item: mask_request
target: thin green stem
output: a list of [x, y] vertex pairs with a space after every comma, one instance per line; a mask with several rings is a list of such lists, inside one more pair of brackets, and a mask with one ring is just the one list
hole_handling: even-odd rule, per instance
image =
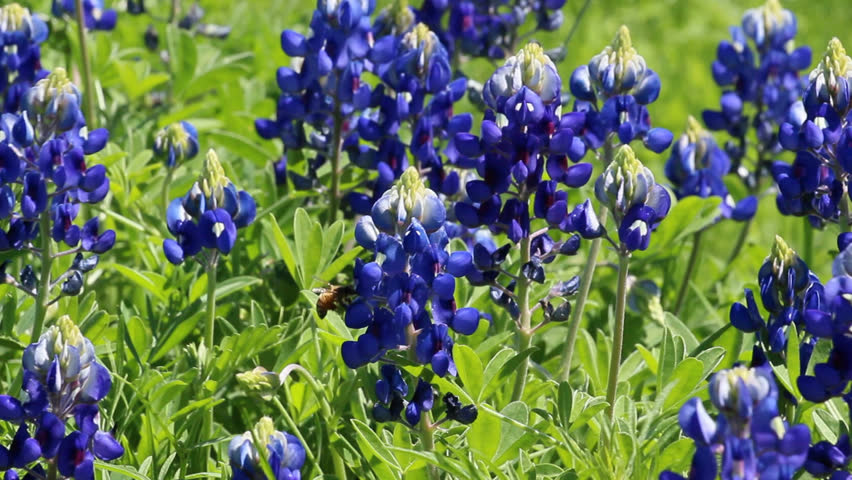
[[209, 350], [213, 348], [214, 342], [215, 317], [216, 303], [217, 265], [218, 261], [217, 254], [214, 253], [206, 270], [207, 274], [207, 294], [205, 344]]
[[308, 460], [314, 463], [316, 458], [310, 446], [302, 435], [296, 423], [277, 396], [273, 396], [273, 401], [284, 419], [285, 424], [300, 441], [305, 449]]
[[169, 198], [170, 192], [170, 185], [173, 178], [174, 172], [174, 168], [167, 168], [166, 176], [164, 180], [161, 191], [161, 202], [163, 206], [164, 210], [167, 210], [171, 199]]
[[52, 244], [50, 234], [50, 214], [47, 210], [41, 213], [39, 226], [41, 242], [41, 269], [35, 307], [35, 316], [32, 333], [31, 341], [37, 341], [42, 331], [46, 316], [50, 290], [51, 280], [51, 270], [53, 261], [52, 248]]
[[[431, 424], [431, 413], [427, 411], [422, 413], [424, 414], [420, 422], [421, 447], [424, 452], [433, 452], [435, 447], [434, 436], [434, 431], [435, 427]], [[440, 476], [437, 468], [435, 465], [429, 464], [427, 467], [428, 476], [430, 480], [439, 480]]]
[[752, 219], [748, 219], [743, 225], [737, 240], [735, 246], [730, 255], [728, 261], [728, 265], [731, 265], [738, 256], [744, 245], [749, 232], [750, 227], [752, 223]]
[[[532, 333], [531, 328], [531, 318], [530, 291], [531, 281], [523, 275], [519, 275], [517, 282], [517, 293], [516, 298], [520, 311], [516, 336], [519, 352], [523, 352], [529, 348], [531, 344]], [[518, 369], [515, 380], [512, 397], [512, 401], [517, 401], [522, 398], [526, 383], [526, 379], [529, 368], [529, 359], [527, 358], [522, 363]], [[530, 261], [530, 250], [531, 238], [528, 236], [521, 239], [519, 246], [520, 248], [520, 261], [519, 265], [522, 267]], [[525, 204], [524, 200], [521, 204]]]
[[58, 476], [58, 471], [57, 466], [55, 462], [51, 462], [49, 465], [47, 479], [50, 480], [57, 480]]
[[171, 0], [171, 4], [169, 22], [175, 24], [178, 22], [178, 17], [180, 6], [180, 0]]
[[849, 232], [850, 222], [849, 213], [850, 215], [849, 200], [849, 194], [848, 190], [844, 186], [844, 192], [840, 200], [841, 213], [840, 217], [840, 221], [841, 233]]
[[807, 217], [802, 219], [803, 223], [803, 228], [804, 242], [803, 253], [802, 257], [806, 263], [813, 262], [813, 249], [814, 233], [814, 229]]
[[[571, 313], [569, 332], [565, 343], [561, 366], [561, 381], [567, 381], [571, 373], [570, 369], [571, 365], [577, 336], [594, 275], [603, 238], [599, 237], [592, 241], [575, 303]], [[602, 225], [606, 222], [609, 213], [607, 207], [602, 207], [599, 216], [599, 220]]]
[[627, 252], [620, 252], [619, 265], [614, 332], [613, 333], [613, 342], [610, 363], [606, 400], [609, 404], [607, 411], [608, 416], [612, 421], [614, 414], [615, 398], [622, 353], [624, 329], [627, 283], [630, 254]]
[[[571, 365], [577, 336], [584, 311], [597, 265], [597, 261], [603, 240], [601, 236], [592, 241], [584, 270], [583, 270], [580, 287], [571, 314], [569, 331], [564, 346], [561, 367], [560, 380], [567, 381], [571, 372]], [[614, 147], [608, 139], [604, 144], [603, 159], [603, 167], [606, 168], [612, 161], [614, 154]], [[606, 206], [601, 206], [598, 215], [599, 223], [605, 227], [609, 211]]]
[[331, 156], [331, 193], [330, 204], [328, 212], [328, 224], [332, 224], [336, 220], [339, 207], [340, 197], [340, 186], [342, 142], [343, 119], [339, 103], [340, 102], [336, 102], [334, 117], [333, 132], [333, 142]]
[[[338, 437], [336, 431], [330, 426], [336, 424], [337, 419], [325, 395], [325, 389], [320, 385], [309, 371], [300, 365], [296, 364], [288, 364], [279, 375], [279, 382], [285, 389], [285, 395], [287, 392], [285, 382], [290, 373], [294, 371], [300, 372], [310, 386], [313, 391], [315, 396], [319, 401], [324, 423], [327, 425], [330, 430], [328, 437], [331, 443]], [[340, 480], [346, 480], [346, 468], [342, 457], [334, 448], [330, 448], [333, 463], [336, 477]]]
[[702, 230], [698, 230], [693, 236], [693, 245], [685, 272], [676, 298], [676, 302], [673, 311], [674, 315], [678, 316], [684, 303], [686, 297], [689, 290], [689, 285], [697, 263], [697, 261], [700, 255]]
[[87, 125], [90, 130], [96, 128], [98, 120], [96, 116], [94, 79], [92, 73], [91, 64], [91, 60], [88, 47], [85, 22], [83, 11], [83, 0], [76, 0], [75, 5], [79, 43], [81, 55], [83, 80], [85, 85], [85, 91], [83, 97], [86, 110], [86, 117]]

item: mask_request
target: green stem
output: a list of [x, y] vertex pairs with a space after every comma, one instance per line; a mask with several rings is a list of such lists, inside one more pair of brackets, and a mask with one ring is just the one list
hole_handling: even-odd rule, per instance
[[217, 265], [218, 261], [217, 254], [214, 253], [206, 270], [207, 274], [207, 301], [206, 320], [205, 343], [208, 349], [212, 349], [214, 344], [215, 315], [216, 305], [216, 301]]
[[300, 441], [305, 449], [307, 459], [313, 463], [315, 463], [316, 458], [310, 446], [302, 435], [296, 423], [277, 396], [273, 396], [273, 401], [284, 419], [285, 424]]
[[849, 215], [850, 211], [849, 204], [849, 194], [846, 188], [844, 186], [844, 192], [840, 200], [841, 213], [840, 218], [841, 233], [849, 232], [850, 222]]
[[49, 465], [48, 470], [48, 474], [47, 479], [50, 480], [57, 480], [58, 476], [57, 466], [56, 463], [52, 462]]
[[693, 245], [685, 272], [676, 298], [676, 302], [673, 311], [674, 315], [678, 316], [684, 303], [688, 291], [691, 278], [694, 272], [697, 261], [700, 255], [702, 230], [698, 230], [693, 236]]
[[624, 328], [627, 284], [628, 271], [630, 254], [626, 252], [621, 252], [619, 260], [619, 269], [616, 304], [615, 321], [613, 336], [612, 355], [611, 354], [606, 400], [609, 404], [607, 411], [608, 416], [612, 421], [614, 414], [615, 398], [622, 353]]
[[[308, 383], [319, 401], [324, 423], [331, 429], [330, 425], [336, 424], [337, 418], [334, 414], [330, 404], [325, 396], [325, 389], [320, 385], [309, 371], [300, 365], [296, 364], [288, 364], [279, 375], [280, 384], [286, 389], [285, 381], [291, 372], [295, 371], [299, 371]], [[330, 448], [333, 463], [336, 477], [340, 480], [346, 480], [346, 468], [342, 457], [334, 448]], [[328, 436], [330, 442], [334, 442], [335, 438], [338, 438], [336, 430], [332, 430]]]
[[[567, 381], [571, 372], [570, 368], [577, 336], [596, 267], [598, 258], [602, 243], [603, 238], [600, 237], [593, 240], [590, 247], [586, 263], [574, 307], [571, 313], [569, 332], [565, 344], [561, 366], [561, 381]], [[605, 224], [608, 216], [608, 207], [602, 207], [598, 217], [601, 224]]]
[[[571, 315], [569, 331], [565, 344], [562, 357], [560, 381], [567, 381], [571, 372], [571, 364], [580, 323], [582, 319], [586, 302], [588, 297], [596, 268], [597, 262], [603, 239], [600, 237], [592, 240], [586, 264], [583, 271], [580, 286]], [[605, 168], [612, 162], [614, 155], [614, 146], [608, 138], [603, 147], [603, 167]], [[601, 206], [598, 216], [600, 225], [605, 227], [609, 211], [606, 206]]]
[[180, 0], [171, 0], [171, 7], [170, 12], [169, 23], [177, 23], [180, 6]]
[[76, 15], [83, 71], [82, 71], [85, 87], [85, 91], [83, 97], [86, 110], [86, 119], [89, 130], [96, 128], [97, 124], [97, 120], [95, 106], [95, 96], [94, 79], [92, 74], [91, 63], [88, 47], [85, 22], [83, 11], [83, 0], [76, 0], [75, 5], [75, 11]]
[[161, 191], [161, 201], [163, 205], [164, 210], [167, 210], [171, 199], [169, 198], [170, 188], [170, 184], [173, 178], [174, 172], [174, 168], [167, 167], [167, 171]]
[[[530, 347], [532, 335], [531, 326], [531, 306], [529, 302], [531, 281], [522, 274], [518, 276], [517, 285], [517, 300], [520, 311], [518, 328], [516, 332], [516, 336], [519, 352], [522, 353]], [[527, 358], [522, 363], [518, 369], [515, 380], [512, 397], [512, 401], [517, 401], [522, 398], [526, 383], [526, 379], [529, 368], [529, 359]], [[522, 267], [530, 261], [530, 250], [531, 238], [528, 236], [521, 239], [520, 244], [520, 261], [519, 265]], [[523, 199], [521, 204], [525, 204], [525, 195], [522, 195]]]
[[333, 134], [333, 149], [331, 153], [331, 193], [330, 204], [328, 214], [328, 224], [332, 224], [336, 220], [339, 207], [340, 197], [340, 167], [342, 148], [342, 139], [343, 119], [339, 103], [340, 102], [336, 102], [334, 117]]
[[814, 229], [807, 217], [803, 218], [804, 240], [804, 245], [802, 258], [807, 262], [813, 262], [813, 251]]
[[[434, 431], [435, 427], [431, 424], [431, 415], [429, 411], [423, 412], [423, 416], [420, 422], [421, 447], [424, 452], [433, 452], [435, 447], [434, 436]], [[435, 465], [429, 464], [427, 467], [428, 476], [430, 480], [439, 480], [440, 476], [437, 468]]]
[[40, 215], [39, 226], [41, 242], [41, 269], [35, 307], [36, 305], [35, 315], [31, 339], [33, 342], [37, 341], [42, 331], [47, 311], [47, 306], [49, 298], [51, 279], [51, 269], [53, 261], [52, 254], [52, 244], [50, 234], [50, 214], [47, 210]]
[[736, 242], [735, 246], [730, 255], [728, 261], [729, 267], [734, 261], [736, 259], [745, 243], [752, 222], [751, 218], [744, 223], [739, 236]]

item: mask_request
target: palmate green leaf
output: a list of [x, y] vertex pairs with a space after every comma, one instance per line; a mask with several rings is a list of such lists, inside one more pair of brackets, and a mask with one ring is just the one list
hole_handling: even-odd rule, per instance
[[263, 231], [267, 232], [271, 235], [273, 244], [277, 249], [278, 256], [285, 264], [292, 277], [297, 278], [298, 272], [295, 258], [291, 248], [290, 243], [284, 235], [279, 226], [276, 217], [271, 214], [264, 220], [264, 227]]
[[303, 209], [299, 208], [296, 212], [294, 219], [295, 255], [298, 268], [300, 285], [301, 289], [309, 289], [315, 281], [314, 277], [318, 272], [322, 257], [323, 241], [323, 231], [319, 222], [312, 220], [308, 213]]
[[573, 405], [580, 408], [574, 408], [571, 413], [574, 417], [570, 423], [569, 432], [576, 431], [584, 426], [596, 415], [608, 407], [609, 405], [604, 397], [590, 397], [587, 393], [574, 391]]
[[644, 256], [650, 257], [656, 255], [669, 255], [679, 250], [670, 247], [676, 245], [692, 234], [707, 227], [715, 221], [719, 214], [718, 208], [721, 202], [721, 197], [711, 197], [703, 198], [696, 196], [689, 196], [680, 200], [673, 206], [668, 215], [665, 222], [662, 222], [654, 234], [654, 239]]
[[670, 312], [665, 312], [665, 322], [666, 326], [669, 330], [683, 339], [687, 351], [691, 351], [697, 347], [699, 343], [695, 336], [692, 332], [690, 328], [685, 325], [682, 321]]
[[471, 450], [481, 458], [489, 462], [493, 459], [496, 452], [500, 438], [501, 430], [501, 422], [496, 416], [489, 414], [487, 410], [482, 410], [476, 420], [468, 431], [466, 437]]
[[174, 348], [179, 345], [191, 334], [202, 315], [202, 311], [199, 311], [177, 323], [173, 323], [167, 332], [164, 340], [156, 345], [152, 352], [150, 362], [153, 363], [162, 358]]
[[505, 421], [501, 421], [501, 430], [498, 447], [494, 459], [494, 463], [500, 466], [509, 461], [517, 458], [517, 453], [527, 442], [534, 441], [534, 435], [516, 424], [529, 425], [529, 408], [526, 403], [519, 401], [508, 404], [500, 413], [514, 422]]
[[665, 385], [664, 389], [658, 393], [658, 403], [662, 400], [662, 408], [664, 411], [675, 406], [679, 406], [688, 400], [696, 389], [699, 384], [703, 379], [703, 374], [704, 366], [702, 362], [694, 358], [686, 358], [677, 365], [670, 380]]
[[479, 393], [479, 400], [491, 398], [494, 392], [501, 386], [500, 382], [495, 381], [505, 364], [515, 356], [514, 350], [507, 348], [503, 348], [493, 355], [486, 365], [482, 375], [482, 389]]

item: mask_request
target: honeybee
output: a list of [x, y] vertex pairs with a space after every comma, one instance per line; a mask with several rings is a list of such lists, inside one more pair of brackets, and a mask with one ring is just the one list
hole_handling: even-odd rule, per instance
[[352, 296], [356, 293], [352, 286], [342, 286], [329, 284], [327, 287], [316, 288], [312, 289], [313, 293], [317, 294], [316, 310], [320, 318], [325, 318], [327, 311], [336, 310], [349, 304]]

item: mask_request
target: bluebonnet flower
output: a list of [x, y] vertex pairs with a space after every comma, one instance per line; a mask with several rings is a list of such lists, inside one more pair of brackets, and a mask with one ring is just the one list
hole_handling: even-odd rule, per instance
[[198, 133], [195, 127], [187, 121], [182, 121], [168, 125], [158, 132], [155, 137], [154, 148], [155, 154], [165, 159], [167, 167], [172, 168], [176, 166], [179, 162], [193, 158], [197, 155], [199, 148]]
[[[731, 27], [732, 41], [721, 41], [717, 49], [717, 58], [712, 65], [712, 75], [718, 85], [726, 88], [721, 97], [719, 110], [704, 110], [703, 115], [705, 126], [714, 131], [727, 131], [731, 138], [724, 147], [732, 162], [731, 171], [736, 173], [752, 192], [758, 188], [761, 175], [770, 168], [769, 157], [780, 152], [778, 126], [784, 122], [789, 109], [800, 96], [803, 80], [798, 73], [811, 63], [811, 49], [806, 46], [794, 48], [793, 40], [797, 31], [796, 17], [789, 10], [783, 9], [777, 0], [767, 0], [764, 5], [746, 11], [742, 18], [741, 27]], [[757, 138], [755, 164], [749, 167], [742, 163], [748, 156], [748, 136], [751, 129]]]
[[[316, 171], [343, 146], [357, 149], [358, 140], [356, 128], [358, 114], [368, 106], [371, 98], [371, 88], [361, 77], [367, 66], [366, 58], [370, 50], [371, 35], [369, 17], [374, 8], [374, 2], [365, 0], [340, 0], [330, 1], [318, 0], [311, 22], [312, 35], [307, 37], [289, 29], [281, 33], [281, 46], [284, 52], [293, 59], [291, 66], [279, 68], [276, 76], [278, 85], [282, 92], [278, 100], [275, 119], [258, 118], [254, 123], [258, 134], [265, 139], [281, 139], [285, 154], [290, 150], [310, 150], [316, 153], [308, 162], [307, 175], [300, 175], [291, 170], [289, 173], [298, 189], [313, 188], [317, 180]], [[306, 127], [313, 131], [309, 137], [306, 133]]]
[[[373, 72], [385, 82], [372, 91], [368, 107], [357, 120], [358, 136], [374, 145], [361, 144], [348, 149], [350, 160], [363, 169], [377, 172], [377, 177], [367, 183], [373, 194], [353, 191], [346, 196], [350, 207], [356, 214], [367, 214], [371, 206], [409, 166], [409, 153], [413, 164], [428, 174], [430, 187], [440, 194], [454, 195], [459, 187], [459, 174], [451, 166], [456, 163], [458, 154], [453, 143], [453, 137], [456, 133], [469, 130], [473, 121], [470, 114], [453, 115], [453, 104], [463, 97], [465, 90], [465, 78], [451, 80], [450, 61], [447, 51], [438, 38], [425, 24], [397, 25], [392, 29], [393, 33], [378, 40], [369, 55]], [[393, 12], [400, 11], [398, 6], [386, 14], [401, 22], [411, 19]], [[406, 126], [411, 135], [407, 146], [403, 140]], [[380, 23], [380, 17], [375, 28], [383, 28]]]
[[571, 92], [576, 98], [572, 120], [575, 132], [590, 149], [599, 149], [608, 142], [614, 142], [614, 146], [640, 140], [652, 151], [659, 153], [667, 149], [673, 139], [672, 133], [662, 128], [652, 128], [647, 106], [658, 98], [661, 85], [659, 77], [653, 70], [647, 67], [645, 60], [633, 47], [628, 28], [622, 25], [616, 34], [612, 44], [607, 46], [586, 65], [579, 66], [571, 75], [569, 86]]
[[[730, 312], [730, 322], [736, 328], [745, 332], [756, 332], [759, 344], [765, 349], [772, 352], [782, 352], [786, 350], [788, 325], [795, 323], [799, 333], [812, 329], [805, 313], [810, 309], [819, 308], [825, 301], [824, 289], [818, 277], [810, 271], [806, 263], [784, 241], [777, 235], [769, 256], [765, 260], [758, 274], [761, 302], [769, 317], [765, 320], [759, 310], [752, 291], [745, 288], [746, 304], [736, 303], [732, 305]], [[813, 345], [805, 341], [800, 343], [801, 372], [806, 371]]]
[[[26, 348], [23, 355], [23, 400], [7, 395], [0, 395], [0, 419], [18, 424], [17, 432], [9, 448], [0, 445], [0, 470], [7, 470], [6, 478], [18, 478], [15, 470], [45, 472], [39, 460], [55, 463], [62, 478], [74, 478], [78, 480], [94, 479], [94, 459], [113, 460], [123, 455], [124, 449], [111, 433], [100, 429], [98, 402], [106, 396], [111, 387], [111, 377], [107, 369], [97, 361], [92, 343], [82, 335], [79, 329], [68, 316], [63, 316], [34, 343]], [[68, 422], [72, 417], [77, 429], [66, 433]]]
[[675, 188], [676, 195], [679, 199], [689, 196], [698, 196], [704, 198], [713, 196], [722, 198], [720, 209], [723, 217], [741, 221], [751, 219], [756, 212], [757, 200], [755, 196], [748, 196], [735, 204], [723, 180], [724, 176], [729, 172], [731, 164], [730, 159], [725, 151], [719, 147], [711, 134], [701, 127], [695, 118], [689, 115], [686, 130], [672, 147], [670, 156], [665, 167], [666, 175]]
[[671, 204], [670, 196], [664, 187], [656, 183], [653, 173], [641, 163], [629, 145], [622, 145], [616, 152], [612, 163], [608, 166], [595, 183], [595, 194], [599, 202], [610, 210], [618, 227], [619, 238], [623, 247], [628, 251], [645, 250], [649, 246], [651, 233], [667, 215]]
[[[771, 369], [767, 366], [752, 368], [738, 366], [715, 373], [709, 382], [710, 400], [720, 413], [715, 421], [706, 411], [700, 399], [694, 398], [685, 403], [679, 412], [679, 423], [684, 433], [694, 441], [696, 449], [687, 478], [669, 471], [661, 473], [660, 480], [674, 480], [679, 479], [700, 480], [720, 478], [724, 480], [768, 478], [779, 479], [791, 479], [806, 461], [811, 436], [808, 427], [802, 424], [791, 426], [778, 414], [778, 390]], [[717, 455], [721, 455], [721, 465], [717, 460]]]
[[369, 263], [357, 262], [355, 269], [355, 287], [359, 296], [347, 309], [345, 321], [350, 328], [368, 328], [356, 341], [343, 342], [342, 351], [344, 360], [351, 369], [380, 360], [387, 352], [405, 348], [416, 349], [416, 358], [422, 363], [431, 364], [437, 375], [455, 374], [452, 352], [453, 341], [448, 332], [448, 328], [462, 334], [471, 334], [479, 324], [479, 312], [471, 308], [457, 308], [454, 299], [455, 279], [464, 276], [472, 267], [472, 258], [464, 252], [447, 253], [446, 248], [449, 240], [443, 227], [446, 214], [443, 204], [434, 192], [426, 188], [416, 169], [410, 167], [395, 186], [390, 189], [374, 204], [371, 215], [360, 218], [356, 228], [356, 240], [366, 249], [375, 253], [375, 260]]
[[[103, 0], [82, 0], [84, 24], [86, 28], [90, 30], [100, 30], [109, 31], [114, 29], [117, 19], [117, 14], [115, 10], [105, 8]], [[52, 0], [52, 12], [54, 16], [61, 17], [68, 15], [75, 19], [76, 11], [76, 0]]]
[[163, 246], [166, 257], [172, 263], [177, 265], [201, 252], [202, 248], [228, 255], [236, 242], [237, 230], [252, 224], [256, 215], [256, 204], [252, 196], [246, 191], [238, 191], [234, 184], [227, 178], [215, 152], [212, 148], [207, 154], [201, 174], [185, 196], [174, 199], [170, 204], [166, 212], [168, 230], [177, 238], [164, 240]]
[[[538, 44], [529, 44], [497, 70], [485, 84], [483, 97], [491, 109], [486, 112], [480, 137], [467, 133], [458, 133], [454, 144], [465, 159], [459, 162], [475, 167], [479, 177], [465, 184], [468, 200], [456, 203], [454, 214], [460, 223], [468, 227], [490, 225], [494, 231], [505, 231], [513, 242], [531, 234], [528, 201], [535, 192], [537, 205], [536, 216], [547, 217], [551, 224], [559, 225], [567, 214], [564, 193], [558, 194], [556, 189], [558, 182], [573, 189], [584, 185], [592, 174], [592, 165], [584, 163], [569, 164], [568, 160], [576, 163], [586, 150], [572, 128], [572, 113], [560, 119], [556, 113], [559, 106], [561, 81], [553, 63]], [[501, 195], [511, 191], [517, 193], [519, 198], [512, 198], [503, 203]], [[542, 187], [545, 167], [552, 180]], [[507, 120], [505, 126], [498, 125], [498, 113]], [[555, 204], [558, 209], [548, 213]]]
[[11, 3], [0, 8], [0, 96], [3, 102], [0, 112], [13, 113], [18, 111], [23, 95], [33, 84], [47, 73], [41, 67], [40, 45], [48, 38], [48, 27], [42, 19], [17, 3]]
[[275, 480], [301, 480], [301, 469], [304, 465], [306, 454], [304, 447], [297, 437], [286, 432], [276, 431], [272, 419], [268, 417], [262, 417], [255, 426], [253, 430], [234, 437], [229, 443], [228, 452], [229, 460], [235, 480], [247, 480], [268, 479], [260, 463], [264, 460], [256, 445], [265, 442], [265, 457]]
[[510, 0], [467, 0], [457, 1], [435, 0], [424, 0], [420, 8], [415, 10], [417, 20], [427, 24], [433, 31], [438, 32], [441, 39], [455, 56], [468, 55], [474, 57], [483, 57], [502, 60], [516, 50], [518, 40], [531, 33], [519, 31], [529, 17], [535, 18], [535, 29], [550, 31], [558, 29], [564, 21], [564, 16], [560, 9], [565, 5], [565, 0]]
[[[109, 192], [110, 183], [104, 165], [92, 164], [87, 157], [105, 148], [110, 133], [104, 128], [88, 131], [79, 108], [80, 94], [62, 69], [57, 69], [28, 89], [22, 98], [22, 111], [0, 115], [0, 129], [3, 133], [0, 148], [0, 250], [34, 250], [37, 244], [41, 249], [49, 239], [66, 244], [70, 249], [54, 252], [52, 256], [82, 255], [61, 278], [69, 279], [62, 286], [62, 295], [76, 295], [82, 287], [82, 274], [94, 267], [99, 255], [111, 249], [116, 239], [115, 231], [102, 228], [98, 217], [88, 219], [82, 226], [75, 224], [80, 211], [80, 203], [99, 203]], [[41, 285], [51, 288], [58, 286], [58, 280], [42, 279]], [[15, 284], [27, 294], [36, 296], [38, 292], [21, 284]], [[45, 221], [48, 228], [40, 229], [39, 221]], [[92, 253], [86, 259], [82, 256], [83, 251]], [[20, 190], [10, 188], [15, 184], [21, 184]], [[77, 268], [85, 263], [87, 269]]]
[[803, 100], [795, 103], [789, 109], [786, 120], [780, 127], [779, 140], [783, 148], [797, 152], [793, 166], [777, 161], [773, 166], [773, 175], [779, 187], [777, 202], [780, 211], [787, 215], [807, 216], [814, 226], [822, 226], [826, 222], [839, 222], [843, 209], [842, 202], [849, 202], [844, 193], [849, 173], [852, 169], [852, 150], [849, 146], [852, 130], [849, 126], [849, 83], [852, 78], [852, 61], [838, 39], [834, 38], [830, 42], [818, 65], [810, 74], [808, 86], [804, 89]]

